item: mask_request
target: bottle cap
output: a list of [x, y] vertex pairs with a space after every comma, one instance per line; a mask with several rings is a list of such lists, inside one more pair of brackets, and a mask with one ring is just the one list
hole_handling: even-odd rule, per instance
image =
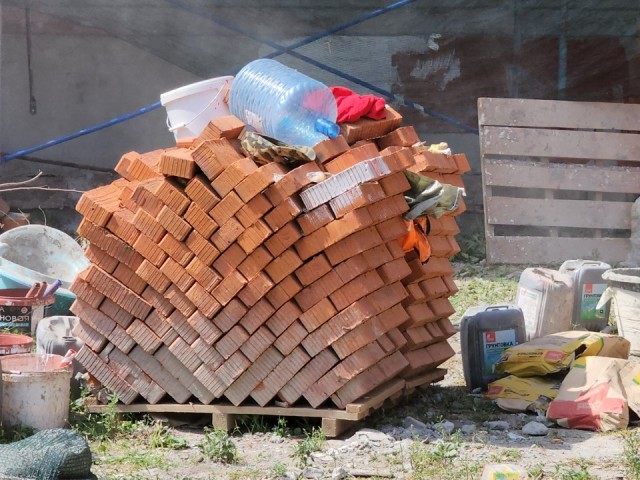
[[323, 134], [332, 139], [337, 137], [340, 132], [340, 128], [338, 124], [327, 119], [319, 117], [315, 121], [314, 128], [319, 132]]

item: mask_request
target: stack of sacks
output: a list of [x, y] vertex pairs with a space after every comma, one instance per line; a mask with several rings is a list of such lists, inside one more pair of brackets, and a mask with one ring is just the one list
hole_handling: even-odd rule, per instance
[[154, 404], [168, 395], [179, 404], [195, 398], [206, 405], [223, 396], [237, 406], [251, 399], [263, 407], [275, 398], [292, 405], [303, 397], [313, 408], [330, 401], [341, 409], [389, 380], [413, 377], [433, 370], [454, 353], [445, 340], [455, 332], [447, 318], [453, 311], [447, 298], [456, 291], [447, 257], [459, 250], [453, 236], [459, 232], [453, 218], [429, 219], [433, 257], [424, 264], [404, 252], [398, 240], [407, 231], [401, 216], [409, 209], [402, 193], [410, 187], [402, 170], [411, 169], [460, 185], [460, 174], [469, 169], [463, 156], [415, 154], [410, 146], [418, 140], [412, 127], [399, 127], [402, 117], [388, 106], [385, 120], [363, 120], [342, 126], [342, 135], [315, 146], [316, 160], [291, 169], [276, 161], [259, 166], [239, 145], [244, 125], [234, 116], [213, 120], [196, 140], [182, 146], [140, 154], [133, 152], [124, 155], [115, 170], [123, 177], [110, 184], [85, 193], [76, 207], [84, 218], [77, 231], [90, 242], [86, 254], [93, 264], [80, 274], [71, 288], [78, 297], [71, 310], [81, 319], [75, 332], [86, 344], [76, 357], [99, 382], [116, 393], [123, 403], [131, 403], [139, 396]]

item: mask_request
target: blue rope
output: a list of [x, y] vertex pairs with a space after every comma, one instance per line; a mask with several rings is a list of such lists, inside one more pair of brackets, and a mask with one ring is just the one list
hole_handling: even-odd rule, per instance
[[[178, 0], [166, 0], [177, 7], [206, 18], [211, 22], [267, 45], [277, 50], [262, 58], [274, 58], [286, 53], [342, 78], [349, 80], [397, 102], [403, 104], [469, 132], [479, 134], [478, 130], [471, 127], [453, 118], [428, 108], [341, 71], [296, 52], [294, 50], [337, 32], [358, 24], [414, 2], [416, 0], [401, 0], [382, 8], [378, 9], [314, 35], [308, 37], [285, 47], [260, 36], [252, 34], [232, 24], [219, 20], [212, 15], [199, 9], [186, 6]], [[46, 142], [30, 148], [20, 150], [0, 157], [0, 165], [16, 158], [48, 148], [129, 120], [161, 107], [161, 102], [156, 102], [130, 113], [119, 116], [110, 120]]]
[[157, 108], [162, 107], [159, 101], [141, 108], [135, 111], [112, 119], [106, 122], [86, 128], [65, 136], [54, 139], [27, 149], [20, 150], [10, 154], [5, 155], [0, 158], [0, 165], [13, 159], [22, 156], [63, 143], [70, 140], [86, 135], [142, 115]]

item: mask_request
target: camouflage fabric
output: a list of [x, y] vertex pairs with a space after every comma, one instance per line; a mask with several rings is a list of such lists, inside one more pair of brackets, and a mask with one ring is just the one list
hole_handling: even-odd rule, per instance
[[276, 139], [270, 137], [245, 130], [240, 137], [241, 145], [244, 149], [258, 164], [263, 165], [272, 162], [277, 162], [292, 165], [303, 163], [315, 160], [316, 154], [312, 148], [304, 146], [290, 146]]

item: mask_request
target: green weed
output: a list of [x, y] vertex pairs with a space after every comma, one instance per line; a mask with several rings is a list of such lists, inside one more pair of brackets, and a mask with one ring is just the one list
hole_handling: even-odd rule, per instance
[[273, 433], [278, 436], [285, 438], [288, 436], [289, 431], [286, 418], [282, 417], [278, 417], [278, 420], [276, 425], [273, 429]]
[[541, 480], [544, 476], [543, 466], [539, 464], [529, 468], [527, 471], [528, 477], [532, 480]]
[[626, 476], [631, 480], [640, 480], [640, 439], [635, 431], [625, 431], [623, 434], [624, 445], [623, 443], [623, 460]]
[[239, 459], [237, 452], [236, 444], [226, 431], [214, 429], [204, 428], [204, 438], [198, 446], [205, 457], [212, 461], [230, 464], [237, 463]]
[[177, 438], [171, 433], [171, 429], [160, 422], [155, 422], [151, 427], [151, 431], [148, 437], [148, 443], [151, 448], [164, 448], [176, 450], [188, 448], [188, 444], [186, 440]]
[[588, 466], [585, 462], [581, 462], [578, 466], [580, 470], [571, 469], [565, 466], [556, 465], [555, 470], [555, 474], [554, 478], [558, 480], [595, 480], [595, 477], [592, 477], [588, 470]]
[[287, 472], [287, 467], [284, 463], [280, 462], [278, 462], [272, 467], [270, 471], [269, 476], [276, 479], [285, 476]]
[[85, 400], [87, 393], [84, 391], [80, 398], [71, 403], [71, 417], [70, 421], [72, 428], [82, 435], [89, 441], [102, 441], [114, 439], [119, 435], [123, 435], [132, 433], [139, 427], [138, 422], [134, 421], [117, 411], [116, 406], [118, 402], [118, 397], [114, 394], [110, 395], [108, 404], [106, 406], [106, 412], [98, 414], [89, 412], [86, 406]]
[[324, 434], [320, 428], [313, 428], [310, 433], [306, 430], [304, 431], [305, 437], [304, 439], [296, 444], [296, 448], [293, 457], [297, 459], [299, 466], [303, 468], [310, 463], [312, 453], [321, 450], [326, 440]]
[[0, 444], [10, 443], [22, 440], [27, 438], [35, 434], [37, 430], [33, 428], [28, 426], [24, 426], [20, 425], [15, 427], [8, 427], [3, 430], [0, 429]]

